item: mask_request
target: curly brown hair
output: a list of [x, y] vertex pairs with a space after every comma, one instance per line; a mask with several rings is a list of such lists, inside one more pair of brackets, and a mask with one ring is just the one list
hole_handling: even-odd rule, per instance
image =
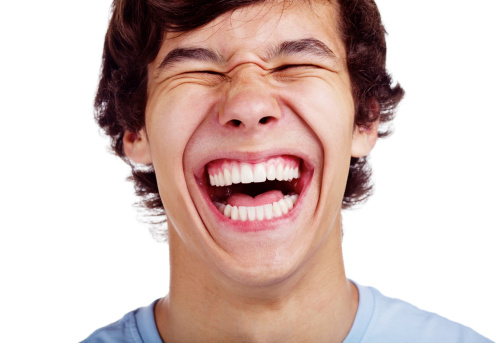
[[[111, 146], [115, 153], [130, 165], [136, 192], [142, 199], [141, 204], [153, 215], [164, 215], [164, 210], [159, 194], [154, 168], [146, 170], [135, 167], [126, 157], [123, 148], [124, 131], [138, 132], [145, 126], [145, 108], [147, 100], [147, 66], [157, 57], [165, 31], [183, 32], [195, 29], [232, 10], [262, 2], [267, 0], [114, 0], [112, 7], [113, 12], [105, 39], [100, 82], [95, 100], [95, 117], [99, 125], [111, 139]], [[339, 27], [347, 53], [347, 64], [350, 76], [355, 107], [355, 125], [366, 128], [379, 119], [379, 137], [387, 136], [390, 131], [388, 125], [393, 118], [395, 109], [405, 93], [398, 83], [392, 87], [392, 80], [386, 69], [386, 51], [385, 32], [377, 6], [373, 0], [336, 0], [339, 17]], [[372, 192], [371, 171], [367, 158], [351, 158], [349, 174], [343, 200], [343, 208], [348, 208], [366, 200]], [[378, 113], [374, 113], [374, 99], [379, 104]]]

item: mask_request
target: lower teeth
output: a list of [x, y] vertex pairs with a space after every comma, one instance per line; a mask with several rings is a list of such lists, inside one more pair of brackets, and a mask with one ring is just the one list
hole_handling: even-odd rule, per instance
[[262, 221], [280, 217], [288, 213], [296, 203], [299, 195], [294, 195], [287, 195], [279, 201], [266, 205], [253, 207], [239, 206], [233, 206], [217, 202], [213, 203], [224, 216], [233, 220], [246, 221]]

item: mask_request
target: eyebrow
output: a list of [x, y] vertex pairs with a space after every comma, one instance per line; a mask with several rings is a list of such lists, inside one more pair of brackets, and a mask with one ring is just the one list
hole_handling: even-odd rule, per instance
[[319, 40], [314, 38], [307, 38], [305, 39], [295, 40], [282, 42], [280, 45], [271, 49], [268, 54], [268, 59], [271, 59], [286, 55], [304, 54], [308, 54], [320, 57], [324, 57], [329, 58], [338, 59], [335, 53], [325, 44]]
[[[320, 40], [312, 38], [305, 38], [307, 39], [293, 40], [283, 42], [277, 46], [273, 46], [267, 53], [266, 60], [271, 60], [282, 56], [302, 54], [309, 54], [320, 57], [338, 59], [334, 52], [322, 42]], [[173, 64], [189, 60], [222, 63], [226, 61], [220, 53], [210, 49], [193, 47], [195, 48], [176, 48], [168, 53], [157, 68], [159, 70]]]
[[158, 69], [163, 69], [169, 65], [187, 60], [191, 60], [211, 62], [224, 62], [224, 58], [219, 54], [212, 50], [204, 48], [176, 48], [168, 53], [159, 66]]

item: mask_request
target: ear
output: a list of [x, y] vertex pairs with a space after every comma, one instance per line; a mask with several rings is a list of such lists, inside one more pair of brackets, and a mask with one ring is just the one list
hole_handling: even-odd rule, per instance
[[128, 159], [135, 163], [147, 165], [152, 163], [149, 142], [144, 128], [136, 133], [126, 130], [123, 139], [123, 146], [124, 152]]
[[379, 103], [373, 98], [370, 102], [370, 117], [372, 118], [377, 117], [378, 119], [369, 126], [367, 127], [362, 127], [356, 126], [353, 134], [351, 154], [352, 157], [365, 157], [371, 152], [375, 145], [377, 141], [378, 137], [379, 117]]

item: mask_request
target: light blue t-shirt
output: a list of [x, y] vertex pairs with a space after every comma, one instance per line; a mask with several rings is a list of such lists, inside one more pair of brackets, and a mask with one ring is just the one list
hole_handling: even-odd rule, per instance
[[359, 307], [352, 328], [343, 343], [471, 343], [493, 343], [492, 341], [480, 335], [471, 329], [430, 312], [424, 311], [406, 302], [384, 296], [377, 290], [371, 287], [360, 286], [356, 283], [359, 293]]
[[154, 307], [157, 301], [156, 301], [149, 305], [150, 306], [140, 308], [128, 313], [120, 320], [97, 330], [94, 333], [81, 343], [163, 343], [156, 326], [154, 315]]
[[[372, 287], [367, 287], [356, 284], [359, 292], [359, 307], [352, 328], [343, 343], [494, 343], [469, 328], [432, 313], [421, 310], [410, 304], [397, 299], [388, 298]], [[120, 320], [96, 331], [81, 343], [163, 343], [156, 327], [154, 316], [155, 301], [151, 305], [138, 309], [127, 314]]]

